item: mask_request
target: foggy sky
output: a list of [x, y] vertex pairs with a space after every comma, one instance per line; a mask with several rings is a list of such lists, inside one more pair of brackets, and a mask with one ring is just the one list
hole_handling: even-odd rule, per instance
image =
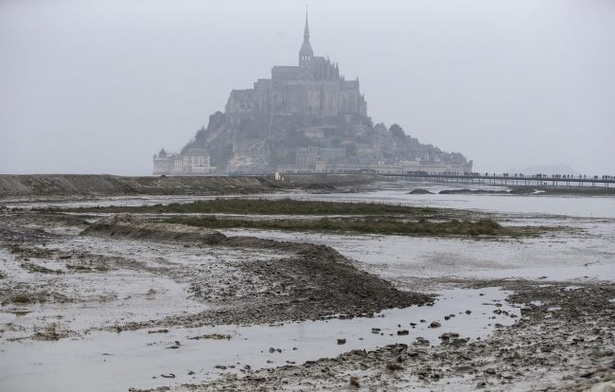
[[[348, 80], [359, 77], [373, 123], [400, 124], [408, 134], [448, 151], [457, 151], [474, 160], [476, 171], [500, 172], [529, 166], [567, 163], [582, 174], [615, 174], [615, 0], [463, 0], [349, 1], [309, 0], [311, 41], [315, 55], [330, 56]], [[166, 0], [0, 0], [0, 173], [104, 173], [124, 175], [151, 175], [153, 154], [164, 147], [169, 151], [180, 151], [213, 112], [223, 109], [231, 89], [249, 89], [258, 78], [269, 78], [272, 65], [296, 65], [302, 40], [306, 1], [284, 0]]]

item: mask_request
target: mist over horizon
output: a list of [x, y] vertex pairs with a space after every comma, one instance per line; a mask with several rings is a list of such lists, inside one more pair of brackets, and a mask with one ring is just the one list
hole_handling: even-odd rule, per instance
[[[312, 47], [316, 55], [329, 56], [348, 80], [359, 78], [367, 103], [367, 110], [374, 123], [398, 124], [410, 135], [449, 152], [460, 152], [473, 161], [475, 172], [504, 172], [536, 166], [567, 165], [578, 174], [615, 174], [615, 72], [615, 3], [607, 0], [517, 1], [453, 0], [364, 3], [308, 1]], [[136, 0], [96, 2], [35, 0], [26, 2], [11, 0], [0, 3], [0, 48], [3, 54], [0, 75], [0, 174], [59, 173], [151, 175], [153, 155], [162, 148], [178, 152], [215, 111], [222, 111], [232, 89], [248, 89], [260, 78], [268, 78], [273, 65], [296, 65], [303, 32], [306, 2], [275, 0], [252, 2], [245, 0], [202, 2], [190, 0], [179, 3], [161, 0], [146, 2]]]

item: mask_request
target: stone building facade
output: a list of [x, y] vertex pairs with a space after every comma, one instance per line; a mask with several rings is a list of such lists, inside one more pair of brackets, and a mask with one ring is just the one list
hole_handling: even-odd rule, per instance
[[154, 165], [153, 175], [205, 175], [214, 173], [216, 168], [210, 165], [210, 156], [206, 149], [189, 149], [182, 154], [168, 153], [163, 149], [153, 157]]

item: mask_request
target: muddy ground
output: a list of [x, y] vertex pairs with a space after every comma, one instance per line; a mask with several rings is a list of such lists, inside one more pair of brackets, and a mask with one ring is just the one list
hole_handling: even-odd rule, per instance
[[[228, 237], [216, 231], [171, 224], [151, 223], [129, 215], [119, 215], [89, 223], [82, 218], [62, 215], [7, 211], [0, 216], [2, 245], [13, 257], [13, 272], [5, 263], [1, 279], [0, 303], [6, 308], [45, 303], [49, 304], [82, 301], [80, 294], [62, 290], [64, 277], [82, 274], [100, 275], [102, 280], [108, 272], [126, 269], [146, 273], [153, 273], [184, 284], [191, 299], [210, 305], [211, 309], [192, 314], [139, 321], [129, 320], [102, 328], [117, 330], [131, 330], [156, 327], [191, 327], [214, 324], [264, 324], [289, 321], [314, 320], [333, 317], [344, 318], [371, 315], [384, 309], [432, 304], [432, 297], [428, 295], [398, 290], [386, 281], [359, 269], [333, 249], [325, 246], [268, 240], [246, 237]], [[263, 256], [227, 260], [223, 257], [215, 263], [202, 264], [189, 268], [162, 258], [150, 264], [120, 255], [97, 254], [86, 248], [71, 248], [70, 243], [74, 237], [92, 237], [122, 241], [129, 240], [146, 243], [153, 247], [159, 244], [167, 244], [200, 252], [214, 250], [220, 254], [231, 253], [236, 250], [252, 256], [260, 251]], [[53, 229], [73, 230], [73, 234], [55, 234], [49, 231]], [[16, 268], [30, 275], [26, 278], [13, 273]], [[57, 242], [62, 246], [50, 246]]]
[[572, 286], [563, 284], [541, 285], [525, 282], [505, 282], [506, 287], [516, 291], [508, 300], [522, 306], [522, 317], [510, 327], [499, 327], [488, 339], [469, 341], [452, 333], [442, 332], [439, 342], [428, 342], [418, 339], [412, 344], [393, 344], [374, 350], [353, 350], [334, 358], [325, 358], [300, 365], [252, 371], [242, 376], [233, 375], [200, 385], [187, 385], [171, 389], [164, 387], [147, 391], [220, 391], [249, 390], [259, 391], [282, 390], [304, 391], [321, 390], [404, 391], [408, 390], [447, 391], [483, 390], [488, 391], [615, 391], [615, 354], [614, 350], [615, 288], [612, 284]]
[[[434, 301], [428, 289], [434, 282], [425, 280], [420, 286], [424, 293], [398, 289], [391, 283], [362, 269], [360, 265], [327, 246], [226, 235], [214, 231], [167, 224], [156, 224], [134, 216], [122, 215], [108, 217], [41, 213], [24, 210], [3, 209], [0, 213], [0, 301], [3, 312], [27, 315], [49, 307], [92, 304], [110, 312], [102, 311], [98, 319], [87, 324], [64, 318], [37, 317], [32, 323], [8, 323], [0, 327], [0, 342], [55, 341], [84, 338], [93, 331], [129, 331], [145, 329], [156, 332], [176, 328], [223, 324], [263, 324], [372, 315], [384, 309], [431, 305]], [[520, 316], [504, 314], [515, 320], [511, 326], [497, 325], [494, 333], [483, 339], [468, 339], [434, 323], [442, 332], [438, 341], [415, 340], [412, 344], [401, 343], [370, 350], [352, 350], [334, 358], [324, 358], [267, 369], [244, 369], [204, 382], [172, 387], [160, 386], [149, 391], [288, 390], [354, 390], [377, 391], [428, 390], [615, 391], [615, 284], [602, 281], [564, 282], [518, 280], [448, 280], [440, 278], [437, 283], [463, 287], [503, 287], [511, 292], [506, 301], [521, 308]], [[151, 289], [143, 285], [142, 298], [160, 302], [160, 311], [119, 317], [111, 311], [119, 304], [139, 299], [134, 294], [123, 296], [113, 289], [114, 279], [143, 276], [152, 277]], [[173, 289], [155, 282], [156, 277], [175, 283], [191, 302], [190, 308], [165, 303]], [[492, 317], [504, 316], [496, 306]], [[460, 308], [452, 317], [463, 314], [466, 309]]]

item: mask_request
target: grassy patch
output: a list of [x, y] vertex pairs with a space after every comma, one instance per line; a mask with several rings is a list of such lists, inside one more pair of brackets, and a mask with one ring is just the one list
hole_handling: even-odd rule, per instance
[[70, 209], [70, 211], [81, 212], [114, 213], [207, 213], [274, 215], [383, 215], [393, 214], [420, 217], [450, 216], [454, 211], [444, 209], [391, 205], [380, 203], [323, 202], [317, 201], [303, 201], [287, 199], [274, 200], [260, 199], [219, 198], [212, 200], [196, 201], [191, 203], [148, 206], [130, 207], [97, 207]]
[[35, 302], [30, 296], [24, 293], [18, 293], [14, 295], [13, 295], [10, 300], [12, 303], [19, 304], [27, 304], [33, 302]]
[[101, 272], [108, 272], [110, 270], [108, 266], [104, 265], [97, 265], [95, 268], [96, 271]]
[[37, 340], [52, 341], [56, 341], [65, 336], [63, 333], [62, 334], [56, 323], [51, 323], [47, 325], [39, 328], [35, 328], [35, 333], [34, 338]]
[[410, 221], [384, 217], [364, 219], [356, 218], [339, 218], [307, 219], [303, 220], [291, 219], [261, 220], [221, 219], [214, 217], [174, 217], [169, 219], [169, 222], [216, 229], [246, 228], [255, 229], [294, 231], [339, 232], [347, 232], [363, 234], [399, 235], [420, 236], [503, 236], [518, 237], [538, 234], [545, 230], [537, 228], [517, 227], [507, 228], [503, 227], [491, 219], [483, 219], [475, 221], [460, 221], [455, 219], [446, 221], [431, 221], [423, 219], [416, 221]]
[[26, 259], [29, 258], [39, 258], [43, 259], [52, 257], [54, 252], [49, 249], [43, 249], [33, 246], [24, 246], [16, 244], [9, 245], [9, 249], [11, 253], [19, 256]]
[[31, 272], [43, 273], [48, 274], [62, 274], [63, 272], [59, 270], [55, 270], [47, 268], [46, 267], [35, 264], [34, 263], [22, 262], [21, 267]]
[[[422, 236], [509, 237], [523, 237], [539, 235], [554, 229], [542, 227], [503, 227], [491, 218], [490, 214], [473, 212], [465, 210], [395, 205], [381, 203], [305, 201], [286, 199], [275, 200], [240, 198], [216, 198], [218, 199], [197, 201], [190, 203], [133, 207], [100, 207], [72, 209], [67, 211], [87, 213], [120, 213], [177, 214], [172, 217], [162, 217], [162, 221], [216, 229], [227, 229], [238, 228], [293, 231], [338, 232], [369, 234]], [[255, 216], [248, 219], [211, 216], [215, 214], [234, 214]], [[280, 216], [285, 215], [295, 218], [264, 219], [258, 215]], [[180, 216], [183, 214], [202, 214], [205, 216]], [[310, 216], [315, 218], [301, 218], [301, 216]], [[327, 216], [318, 219], [314, 216]]]
[[212, 333], [214, 334], [209, 334], [192, 337], [190, 337], [187, 339], [196, 340], [204, 339], [215, 340], [230, 340], [232, 335], [224, 334]]
[[92, 272], [92, 270], [91, 266], [89, 266], [81, 264], [68, 264], [67, 263], [66, 268], [72, 270], [76, 272]]

